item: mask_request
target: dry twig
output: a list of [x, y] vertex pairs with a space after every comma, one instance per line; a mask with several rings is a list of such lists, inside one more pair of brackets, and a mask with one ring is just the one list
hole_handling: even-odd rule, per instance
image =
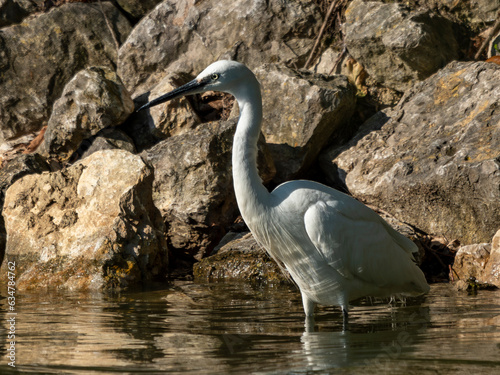
[[321, 27], [317, 37], [314, 45], [306, 62], [303, 69], [307, 69], [310, 65], [316, 53], [316, 51], [322, 39], [322, 37], [328, 23], [328, 21], [333, 11], [337, 6], [338, 1], [337, 0], [333, 0], [327, 12], [323, 23]]
[[478, 59], [491, 40], [500, 30], [500, 11], [497, 16], [497, 19], [492, 29], [486, 38], [481, 45], [479, 49], [475, 55], [474, 58], [476, 60]]

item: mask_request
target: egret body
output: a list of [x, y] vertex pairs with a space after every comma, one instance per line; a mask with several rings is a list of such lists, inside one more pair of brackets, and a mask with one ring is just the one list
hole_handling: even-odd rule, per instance
[[209, 91], [222, 91], [233, 95], [239, 105], [240, 115], [234, 138], [232, 157], [233, 180], [237, 202], [242, 216], [255, 238], [272, 257], [284, 265], [300, 289], [306, 316], [313, 316], [315, 303], [341, 306], [346, 319], [349, 301], [366, 296], [385, 297], [396, 295], [419, 295], [429, 291], [429, 287], [422, 272], [414, 262], [413, 255], [418, 249], [414, 243], [396, 231], [372, 210], [348, 195], [316, 182], [300, 180], [283, 183], [270, 193], [262, 184], [257, 167], [257, 143], [261, 128], [262, 116], [262, 104], [260, 86], [254, 74], [243, 64], [233, 61], [219, 61], [210, 65], [192, 81], [142, 106], [140, 110], [183, 96]]

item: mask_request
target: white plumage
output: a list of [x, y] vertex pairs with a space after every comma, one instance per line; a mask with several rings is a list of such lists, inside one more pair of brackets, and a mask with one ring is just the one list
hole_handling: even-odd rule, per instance
[[231, 93], [236, 99], [240, 109], [240, 116], [234, 138], [232, 159], [234, 186], [238, 205], [243, 218], [258, 242], [262, 244], [273, 258], [284, 264], [301, 291], [306, 316], [313, 316], [315, 303], [341, 306], [346, 319], [349, 301], [365, 296], [386, 297], [396, 295], [419, 295], [429, 291], [429, 287], [422, 272], [413, 261], [413, 254], [418, 250], [414, 243], [396, 231], [373, 211], [353, 198], [327, 186], [315, 182], [301, 180], [287, 182], [279, 186], [271, 193], [263, 186], [256, 167], [257, 143], [262, 123], [262, 103], [259, 83], [253, 73], [243, 64], [232, 61], [219, 61], [210, 65], [193, 81], [143, 106], [139, 110], [182, 96], [211, 90]]

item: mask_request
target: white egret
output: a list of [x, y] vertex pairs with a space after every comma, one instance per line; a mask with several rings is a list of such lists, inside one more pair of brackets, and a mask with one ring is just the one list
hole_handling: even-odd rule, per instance
[[419, 295], [429, 291], [429, 287], [422, 272], [414, 262], [413, 255], [418, 249], [414, 243], [396, 231], [376, 213], [350, 196], [316, 182], [300, 180], [283, 183], [270, 193], [263, 185], [259, 176], [256, 162], [257, 144], [262, 122], [262, 104], [260, 86], [254, 74], [243, 64], [233, 61], [219, 61], [210, 65], [192, 81], [142, 106], [139, 111], [182, 96], [211, 91], [222, 91], [234, 96], [239, 106], [240, 115], [233, 141], [232, 161], [234, 188], [241, 215], [256, 239], [272, 257], [284, 265], [300, 289], [306, 317], [313, 317], [315, 303], [341, 306], [346, 324], [349, 302], [365, 296], [386, 297], [397, 295]]

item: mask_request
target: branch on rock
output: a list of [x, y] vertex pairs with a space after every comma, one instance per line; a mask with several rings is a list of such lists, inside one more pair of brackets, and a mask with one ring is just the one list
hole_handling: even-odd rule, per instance
[[475, 60], [478, 60], [481, 55], [491, 40], [500, 30], [500, 11], [497, 16], [497, 19], [494, 25], [486, 38], [481, 45], [474, 57]]

